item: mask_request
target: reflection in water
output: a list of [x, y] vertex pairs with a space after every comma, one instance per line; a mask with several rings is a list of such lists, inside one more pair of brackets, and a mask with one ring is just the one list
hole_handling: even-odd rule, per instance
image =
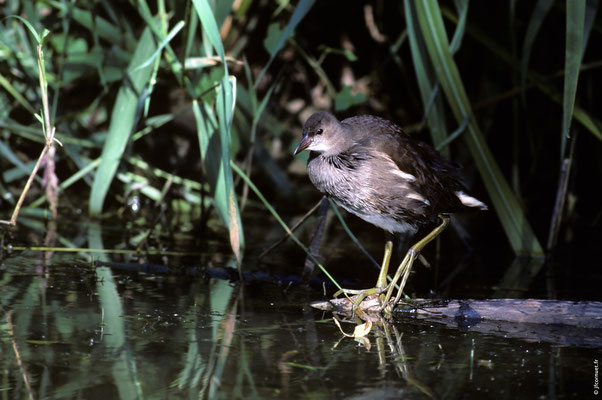
[[[589, 394], [593, 380], [593, 361], [600, 358], [599, 350], [575, 347], [559, 348], [549, 344], [507, 338], [410, 318], [392, 322], [375, 319], [366, 338], [370, 341], [370, 350], [340, 333], [331, 316], [312, 309], [306, 304], [322, 295], [295, 287], [286, 289], [275, 284], [256, 282], [241, 285], [218, 279], [187, 278], [183, 276], [125, 273], [94, 265], [68, 254], [44, 254], [27, 251], [3, 256], [0, 271], [0, 306], [2, 322], [0, 329], [0, 393], [9, 393], [7, 398], [83, 398], [87, 399], [188, 398], [479, 398], [486, 396], [512, 398], [566, 397]], [[88, 232], [89, 247], [102, 246], [92, 226]], [[342, 326], [346, 332], [359, 321], [352, 320]]]
[[[408, 361], [412, 358], [407, 356], [402, 343], [402, 336], [395, 325], [386, 319], [380, 314], [367, 314], [359, 309], [356, 312], [351, 314], [351, 319], [347, 320], [343, 319], [335, 313], [333, 313], [334, 321], [345, 337], [353, 337], [358, 343], [358, 345], [365, 347], [367, 351], [371, 351], [372, 347], [369, 337], [370, 332], [376, 341], [376, 351], [378, 355], [379, 370], [384, 371], [387, 365], [393, 366], [398, 377], [404, 381], [409, 385], [414, 387], [432, 399], [434, 394], [429, 387], [418, 379], [413, 372], [412, 367]], [[341, 328], [340, 322], [346, 322], [355, 324], [354, 334], [347, 334]]]

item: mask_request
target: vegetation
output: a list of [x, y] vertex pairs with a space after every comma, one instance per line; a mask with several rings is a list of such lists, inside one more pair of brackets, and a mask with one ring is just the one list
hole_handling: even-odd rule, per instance
[[[382, 115], [406, 126], [413, 135], [428, 130], [437, 149], [480, 173], [473, 186], [490, 202], [514, 254], [538, 256], [555, 248], [560, 228], [575, 211], [575, 202], [589, 194], [576, 186], [573, 172], [577, 131], [599, 156], [600, 122], [592, 112], [598, 93], [595, 89], [599, 61], [587, 52], [591, 40], [599, 41], [600, 26], [595, 18], [597, 2], [539, 1], [532, 7], [516, 3], [490, 5], [425, 1], [354, 3], [343, 10], [335, 2], [302, 0], [297, 3], [243, 0], [178, 2], [38, 1], [5, 1], [0, 36], [0, 150], [2, 210], [9, 216], [45, 143], [48, 150], [41, 158], [44, 178], [34, 177], [46, 189], [43, 195], [34, 187], [20, 212], [31, 214], [70, 214], [68, 198], [86, 197], [90, 217], [113, 216], [126, 206], [131, 192], [142, 193], [156, 206], [183, 213], [206, 223], [217, 215], [227, 230], [231, 248], [240, 264], [245, 248], [243, 209], [247, 201], [249, 181], [272, 196], [291, 196], [290, 166], [300, 162], [289, 156], [304, 118], [317, 109], [333, 109], [341, 116], [365, 112]], [[501, 11], [490, 23], [482, 17], [492, 6]], [[45, 65], [39, 73], [38, 43]], [[552, 37], [556, 45], [546, 49]]]
[[[384, 326], [373, 352], [358, 355], [356, 343], [334, 350], [329, 320], [314, 321], [306, 309], [299, 319], [299, 296], [273, 283], [243, 290], [222, 279], [188, 279], [201, 273], [223, 278], [225, 264], [250, 275], [250, 248], [292, 233], [287, 225], [321, 198], [305, 177], [305, 158], [292, 156], [306, 118], [316, 110], [331, 110], [341, 118], [365, 112], [398, 122], [410, 134], [434, 144], [444, 155], [462, 164], [471, 190], [491, 208], [471, 220], [470, 235], [481, 255], [476, 273], [458, 267], [428, 285], [449, 298], [456, 295], [511, 297], [526, 295], [599, 300], [602, 277], [594, 260], [601, 259], [600, 188], [602, 181], [602, 137], [599, 108], [601, 27], [596, 1], [493, 1], [189, 0], [126, 1], [0, 0], [0, 220], [0, 315], [1, 392], [16, 398], [144, 398], [185, 396], [199, 398], [287, 397], [290, 380], [291, 396], [340, 397], [369, 385], [399, 390], [398, 378], [433, 398], [481, 390], [478, 377], [491, 381], [488, 368], [498, 373], [496, 381], [516, 381], [516, 391], [535, 394], [534, 385], [500, 371], [551, 371], [547, 380], [536, 379], [543, 393], [566, 393], [588, 387], [582, 372], [592, 352], [515, 341], [512, 347], [501, 338], [424, 325]], [[299, 276], [301, 247], [309, 240], [294, 237], [276, 273], [288, 268]], [[195, 264], [180, 275], [159, 276], [169, 268], [189, 261], [192, 256]], [[556, 258], [542, 280], [541, 255]], [[440, 246], [452, 246], [460, 235], [447, 234]], [[527, 355], [512, 369], [514, 349]], [[405, 334], [415, 346], [404, 351], [401, 338]], [[247, 301], [255, 289], [264, 302]], [[153, 271], [132, 279], [129, 271]], [[517, 328], [495, 326], [506, 335]], [[331, 228], [329, 243], [340, 242]], [[460, 288], [451, 295], [445, 292], [452, 284]], [[549, 331], [536, 338], [539, 343], [550, 337]], [[383, 235], [372, 235], [380, 248]], [[68, 222], [84, 218], [75, 229]], [[291, 375], [291, 368], [311, 373]], [[468, 291], [456, 283], [470, 281]]]

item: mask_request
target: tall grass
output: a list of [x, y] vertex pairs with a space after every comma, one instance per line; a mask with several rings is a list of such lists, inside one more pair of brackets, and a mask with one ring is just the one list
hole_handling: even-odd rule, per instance
[[[453, 59], [438, 3], [431, 1], [415, 2], [415, 12], [421, 31], [417, 33], [414, 29], [409, 35], [419, 35], [423, 38], [425, 47], [437, 77], [458, 124], [468, 119], [467, 131], [463, 136], [472, 154], [502, 224], [515, 252], [519, 254], [542, 256], [543, 251], [532, 229], [486, 143], [475, 119], [472, 115], [472, 109], [464, 87], [460, 73]], [[410, 3], [406, 1], [406, 17], [411, 18], [413, 12]], [[418, 75], [423, 74], [422, 70], [416, 69]]]
[[[535, 1], [524, 20], [512, 20], [513, 38], [524, 44], [514, 53], [497, 38], [480, 29], [489, 22], [471, 18], [475, 2], [456, 1], [453, 9], [433, 0], [403, 1], [401, 8], [390, 2], [374, 2], [376, 29], [382, 29], [385, 44], [376, 43], [362, 30], [331, 18], [331, 26], [316, 26], [313, 9], [324, 6], [312, 0], [268, 2], [194, 0], [186, 3], [173, 0], [115, 2], [14, 0], [0, 3], [0, 211], [7, 220], [29, 180], [32, 188], [20, 211], [23, 218], [13, 220], [41, 236], [55, 233], [39, 219], [49, 218], [54, 195], [38, 189], [49, 180], [34, 173], [47, 155], [39, 153], [58, 140], [55, 156], [57, 182], [53, 186], [60, 218], [86, 211], [95, 221], [75, 240], [57, 236], [58, 245], [78, 251], [87, 242], [89, 260], [109, 259], [100, 227], [102, 217], [122, 217], [131, 197], [145, 197], [151, 209], [176, 209], [185, 214], [184, 222], [207, 223], [206, 236], [222, 231], [240, 268], [247, 243], [241, 201], [249, 192], [248, 208], [260, 206], [301, 249], [304, 243], [292, 234], [279, 210], [285, 207], [271, 198], [286, 197], [301, 211], [310, 206], [290, 177], [295, 163], [289, 150], [296, 145], [303, 117], [320, 108], [332, 108], [342, 115], [369, 112], [397, 117], [413, 109], [419, 126], [426, 125], [436, 146], [450, 158], [458, 154], [457, 147], [469, 149], [468, 165], [474, 162], [493, 208], [499, 226], [515, 254], [542, 256], [541, 233], [549, 230], [547, 252], [553, 250], [566, 217], [567, 198], [587, 201], [588, 193], [570, 183], [576, 173], [575, 130], [598, 147], [585, 154], [601, 155], [602, 125], [595, 110], [597, 66], [586, 58], [590, 37], [600, 36], [595, 1]], [[152, 375], [136, 360], [136, 350], [157, 345], [150, 339], [129, 341], [128, 331], [136, 321], [122, 317], [125, 311], [118, 280], [108, 267], [89, 268], [93, 301], [69, 300], [66, 304], [90, 304], [90, 310], [67, 316], [61, 303], [45, 298], [53, 272], [48, 261], [59, 247], [47, 246], [35, 269], [29, 256], [9, 254], [10, 261], [32, 269], [30, 280], [4, 270], [0, 287], [0, 304], [10, 318], [2, 326], [8, 355], [18, 348], [25, 360], [42, 350], [45, 358], [59, 359], [56, 348], [68, 340], [95, 349], [81, 338], [99, 338], [112, 357], [109, 374], [121, 399], [146, 396], [141, 376]], [[222, 393], [236, 393], [247, 379], [253, 387], [252, 362], [243, 349], [236, 361], [240, 379], [233, 388], [219, 388], [229, 361], [239, 308], [239, 293], [227, 282], [219, 281], [193, 289], [181, 306], [195, 318], [201, 305], [208, 302], [212, 321], [210, 335], [203, 336], [198, 329], [189, 329], [176, 386], [189, 391], [189, 396], [219, 397]], [[44, 368], [27, 392], [42, 397], [80, 397], [97, 382], [82, 350], [81, 381], [69, 380], [50, 393], [51, 372]], [[536, 52], [551, 27], [545, 23], [558, 14], [564, 22], [561, 72], [552, 76], [539, 71], [541, 52]], [[484, 108], [512, 97], [525, 99], [513, 117], [522, 130], [499, 139]], [[507, 286], [527, 290], [540, 267], [517, 259], [502, 279], [497, 294], [507, 296]], [[494, 58], [498, 70], [478, 81], [466, 71], [466, 43], [481, 46], [477, 56]], [[533, 112], [533, 91], [559, 112], [533, 116], [539, 124], [530, 131], [524, 122]], [[120, 255], [142, 249], [143, 242], [155, 231], [150, 221], [148, 230], [120, 244]], [[548, 205], [533, 201], [527, 190], [517, 190], [525, 180], [551, 194]], [[59, 335], [36, 344], [24, 333], [55, 325]], [[545, 173], [520, 159], [537, 159], [543, 151], [555, 154]], [[495, 95], [478, 104], [468, 87], [494, 87]], [[513, 136], [517, 141], [510, 163], [492, 143], [511, 142]], [[180, 156], [170, 162], [170, 151], [191, 142], [197, 150]], [[500, 72], [517, 76], [515, 87], [499, 87]], [[588, 164], [586, 184], [597, 188], [596, 164]], [[366, 47], [381, 47], [385, 56], [373, 62]], [[14, 358], [1, 357], [4, 371], [16, 371]], [[399, 74], [403, 86], [388, 85], [392, 70]], [[508, 170], [517, 171], [517, 185], [508, 185]], [[7, 385], [29, 374], [24, 367]], [[338, 43], [323, 35], [323, 31], [336, 32]], [[551, 148], [537, 145], [550, 137], [554, 144]], [[394, 27], [387, 25], [386, 12], [393, 13]], [[552, 131], [540, 129], [550, 121], [556, 127]], [[379, 75], [389, 60], [394, 67]], [[300, 268], [302, 263], [292, 260], [291, 269]], [[170, 228], [183, 221], [174, 217]], [[69, 289], [65, 296], [81, 295]], [[147, 149], [156, 144], [159, 154]]]
[[[282, 165], [291, 161], [269, 152], [271, 146], [293, 146], [294, 138], [286, 133], [287, 126], [276, 115], [289, 106], [283, 98], [294, 94], [285, 75], [291, 67], [308, 72], [305, 82], [328, 93], [321, 102], [344, 113], [356, 109], [370, 112], [367, 99], [383, 97], [381, 93], [370, 93], [354, 82], [340, 82], [328, 63], [332, 60], [351, 66], [365, 61], [348, 46], [342, 50], [326, 44], [313, 49], [297, 33], [316, 3], [311, 0], [279, 3], [277, 8], [251, 2], [194, 0], [188, 3], [161, 0], [157, 2], [131, 1], [119, 7], [109, 2], [19, 1], [4, 4], [3, 15], [20, 15], [37, 32], [50, 29], [45, 50], [50, 118], [56, 127], [56, 138], [66, 145], [54, 156], [62, 169], [56, 187], [57, 195], [87, 192], [87, 210], [92, 217], [114, 215], [128, 189], [123, 184], [143, 188], [141, 192], [156, 203], [165, 198], [165, 188], [174, 187], [188, 196], [171, 203], [213, 209], [228, 233], [229, 243], [240, 265], [245, 247], [244, 220], [241, 216], [240, 198], [247, 199], [248, 185], [244, 180], [238, 188], [230, 162], [242, 162], [242, 172], [252, 180], [256, 173], [283, 193], [294, 192]], [[596, 10], [593, 3], [567, 2], [561, 11], [566, 17], [565, 66], [561, 90], [530, 68], [534, 48], [555, 2], [537, 1], [526, 28], [520, 60], [487, 35], [478, 32], [477, 21], [471, 21], [471, 3], [458, 0], [454, 11], [434, 1], [425, 1], [405, 2], [400, 10], [398, 40], [391, 41], [390, 53], [403, 75], [406, 69], [399, 56], [406, 44], [414, 72], [407, 85], [415, 85], [421, 100], [424, 120], [439, 150], [451, 157], [450, 143], [460, 140], [468, 147], [511, 248], [518, 254], [541, 255], [543, 251], [519, 192], [510, 187], [496, 154], [489, 146], [481, 121], [465, 87], [467, 78], [455, 59], [468, 39], [483, 44], [486, 52], [508, 65], [508, 74], [520, 73], [521, 91], [534, 87], [562, 106], [558, 150], [562, 158], [571, 157], [567, 145], [574, 119], [597, 139], [602, 139], [599, 120], [579, 104], [579, 77]], [[14, 193], [34, 166], [31, 143], [45, 143], [35, 115], [42, 106], [37, 67], [36, 41], [21, 19], [10, 18], [1, 20], [0, 39], [0, 131], [0, 149], [3, 178], [0, 182], [3, 210], [15, 205]], [[136, 150], [149, 142], [170, 141], [169, 133], [179, 128], [175, 124], [186, 113], [191, 114], [202, 165], [202, 180], [177, 166], [157, 167]], [[38, 195], [37, 200], [25, 202], [26, 208], [42, 210], [44, 197]], [[317, 100], [305, 98], [301, 114], [316, 108]], [[177, 110], [166, 96], [177, 91], [182, 108]]]

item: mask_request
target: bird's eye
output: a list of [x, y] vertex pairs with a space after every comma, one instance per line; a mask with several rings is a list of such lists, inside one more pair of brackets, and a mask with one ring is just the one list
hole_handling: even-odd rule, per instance
[[321, 129], [319, 129], [316, 131], [316, 135], [321, 135], [323, 133], [323, 129], [319, 128]]

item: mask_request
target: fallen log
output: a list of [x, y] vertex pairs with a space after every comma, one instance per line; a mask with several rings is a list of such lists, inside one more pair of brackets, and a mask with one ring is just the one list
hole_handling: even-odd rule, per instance
[[[398, 305], [393, 313], [395, 319], [411, 317], [421, 321], [442, 324], [450, 328], [534, 342], [545, 342], [561, 346], [602, 347], [602, 302], [581, 301], [583, 302], [530, 299], [448, 300], [432, 300], [419, 299]], [[350, 316], [352, 310], [352, 304], [346, 297], [332, 300], [312, 303], [312, 307]], [[374, 297], [363, 301], [361, 305], [362, 310], [369, 316], [379, 312], [380, 302]]]
[[[602, 302], [584, 301], [567, 301], [528, 299], [451, 300], [433, 300], [417, 299], [409, 303], [400, 303], [395, 309], [395, 315], [407, 314], [424, 317], [453, 318], [451, 319], [476, 322], [481, 321], [499, 321], [519, 323], [566, 325], [582, 328], [602, 329]], [[352, 303], [346, 298], [339, 298], [326, 301], [312, 303], [312, 307], [341, 313], [352, 312]], [[378, 312], [380, 305], [375, 297], [362, 301], [361, 308], [368, 313]]]

